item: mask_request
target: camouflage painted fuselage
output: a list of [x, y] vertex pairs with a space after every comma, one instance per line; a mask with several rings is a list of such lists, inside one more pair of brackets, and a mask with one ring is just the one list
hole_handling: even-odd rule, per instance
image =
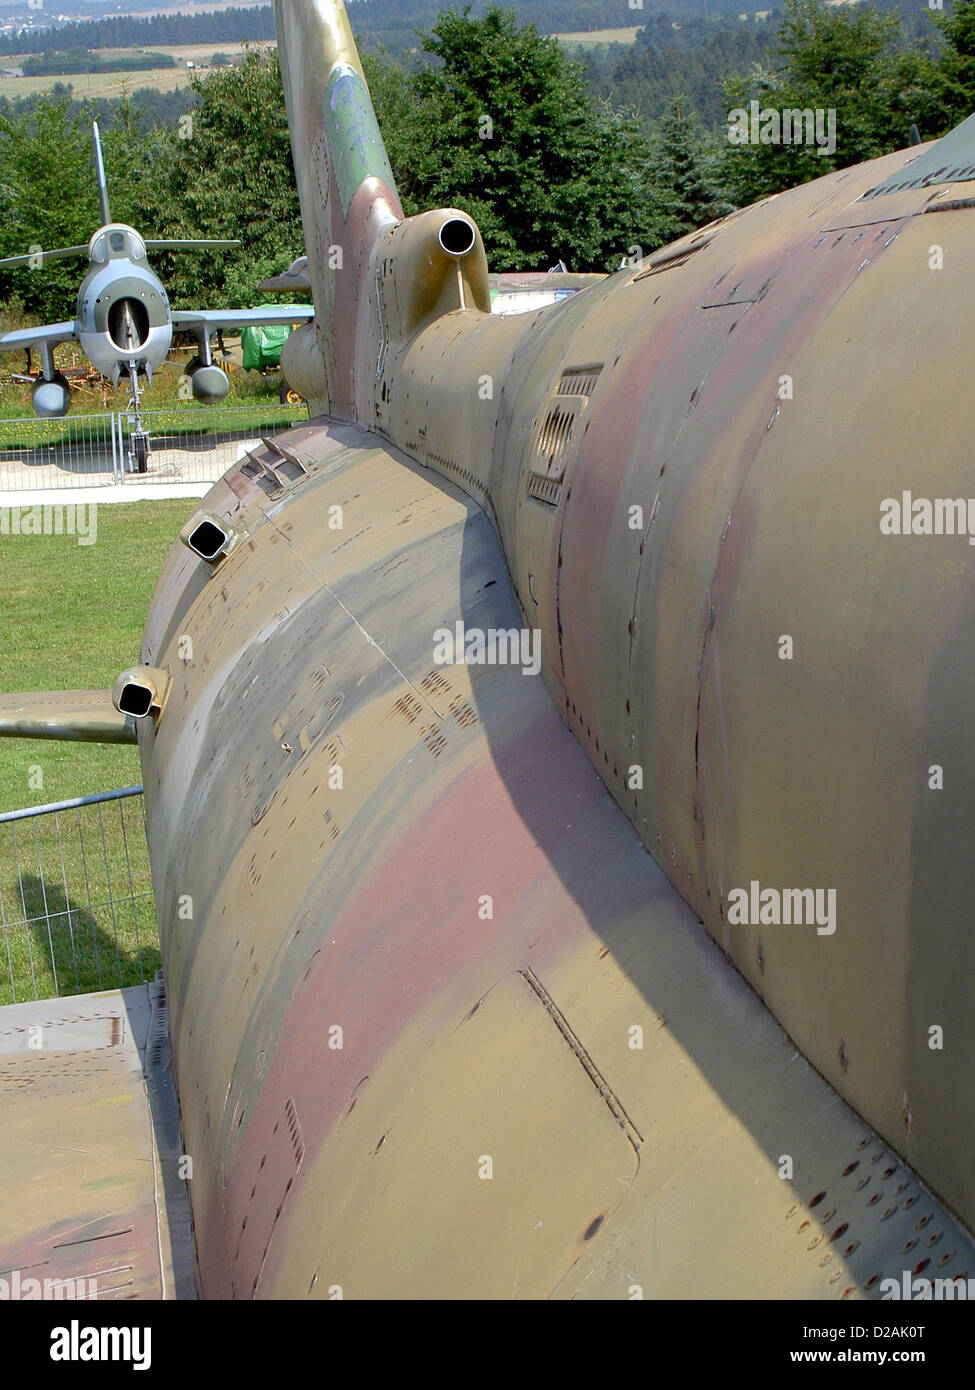
[[[916, 1268], [945, 1278], [971, 1269], [972, 1241], [945, 1211], [975, 1221], [971, 908], [975, 769], [966, 716], [975, 650], [971, 621], [975, 558], [965, 535], [884, 535], [884, 499], [967, 497], [972, 410], [967, 349], [975, 316], [975, 214], [951, 182], [862, 200], [917, 150], [842, 172], [743, 211], [549, 309], [510, 320], [490, 316], [482, 245], [444, 270], [431, 237], [451, 213], [401, 222], [395, 193], [379, 176], [300, 156], [342, 44], [295, 76], [299, 18], [280, 18], [318, 324], [294, 335], [290, 370], [323, 418], [235, 467], [206, 502], [245, 537], [213, 570], [181, 548], [168, 561], [147, 625], [143, 660], [174, 678], [160, 719], [140, 732], [153, 861], [204, 1293], [220, 1296], [667, 1296], [843, 1296]], [[541, 631], [541, 680], [512, 665], [438, 665], [435, 633], [458, 624]], [[833, 892], [832, 924], [737, 923], [729, 898], [752, 888]], [[345, 248], [344, 271], [328, 271], [328, 238]]]

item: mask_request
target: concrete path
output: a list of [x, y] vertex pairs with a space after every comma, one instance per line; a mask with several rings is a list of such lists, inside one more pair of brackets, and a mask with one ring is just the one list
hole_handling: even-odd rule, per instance
[[25, 1281], [75, 1281], [76, 1296], [103, 1299], [195, 1298], [195, 1259], [187, 1185], [180, 1173], [182, 1145], [170, 1051], [164, 986], [160, 978], [146, 986], [0, 1007], [0, 1274], [11, 1297], [42, 1296], [25, 1289]]

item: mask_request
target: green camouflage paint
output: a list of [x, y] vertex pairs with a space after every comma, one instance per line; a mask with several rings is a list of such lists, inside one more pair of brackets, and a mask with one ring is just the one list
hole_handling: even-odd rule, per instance
[[369, 93], [363, 78], [349, 63], [338, 63], [330, 76], [323, 104], [323, 116], [334, 158], [334, 173], [343, 213], [343, 220], [347, 220], [353, 197], [360, 186], [369, 177], [379, 178], [395, 191], [395, 182], [378, 126]]

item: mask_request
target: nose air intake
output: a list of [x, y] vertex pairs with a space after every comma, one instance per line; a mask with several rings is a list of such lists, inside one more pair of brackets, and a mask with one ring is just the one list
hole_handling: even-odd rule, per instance
[[109, 335], [114, 345], [122, 352], [128, 355], [136, 354], [144, 345], [149, 337], [149, 321], [148, 312], [144, 304], [134, 298], [126, 297], [115, 302], [109, 311], [108, 322]]

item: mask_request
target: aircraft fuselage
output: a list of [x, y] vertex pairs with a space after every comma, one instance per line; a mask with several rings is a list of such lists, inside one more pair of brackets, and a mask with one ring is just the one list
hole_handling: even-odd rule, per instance
[[82, 281], [77, 298], [77, 336], [90, 362], [106, 377], [117, 383], [120, 374], [131, 367], [149, 377], [165, 361], [173, 336], [166, 290], [148, 265], [143, 240], [134, 229], [124, 224], [108, 224], [93, 235], [89, 248], [89, 268]]

